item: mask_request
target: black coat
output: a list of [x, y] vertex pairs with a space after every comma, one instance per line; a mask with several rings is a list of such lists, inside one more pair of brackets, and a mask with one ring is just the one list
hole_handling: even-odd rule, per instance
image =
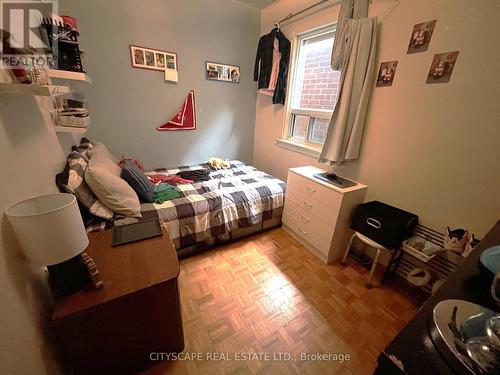
[[258, 81], [258, 88], [268, 88], [269, 84], [272, 67], [274, 41], [275, 37], [278, 39], [281, 56], [279, 67], [279, 72], [273, 97], [273, 104], [279, 103], [284, 105], [286, 94], [286, 88], [290, 54], [291, 43], [279, 29], [275, 28], [270, 33], [265, 35], [260, 38], [256, 56], [254, 71], [254, 81]]

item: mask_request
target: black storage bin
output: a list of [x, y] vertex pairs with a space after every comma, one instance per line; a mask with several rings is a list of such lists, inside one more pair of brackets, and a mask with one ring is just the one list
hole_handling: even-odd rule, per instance
[[386, 204], [378, 201], [372, 201], [360, 205], [356, 208], [351, 225], [351, 227], [354, 231], [358, 232], [389, 249], [394, 249], [399, 247], [403, 241], [411, 237], [413, 231], [418, 222], [418, 216], [411, 213]]

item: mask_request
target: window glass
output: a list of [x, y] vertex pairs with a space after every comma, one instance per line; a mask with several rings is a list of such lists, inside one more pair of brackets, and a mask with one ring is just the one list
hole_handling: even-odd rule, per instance
[[289, 90], [289, 101], [285, 135], [291, 141], [303, 144], [309, 143], [314, 147], [319, 147], [325, 140], [328, 129], [330, 118], [338, 98], [340, 71], [331, 70], [331, 57], [333, 42], [335, 35], [335, 26], [332, 25], [318, 30], [299, 35], [297, 39], [297, 45], [293, 59], [293, 68]]
[[309, 121], [309, 116], [295, 115], [293, 115], [293, 122], [291, 136], [295, 138], [304, 139], [306, 140]]
[[297, 91], [293, 98], [292, 108], [313, 109], [333, 111], [338, 95], [338, 88], [340, 76], [340, 71], [334, 71], [331, 67], [331, 56], [333, 43], [334, 33], [331, 32], [320, 36], [307, 38], [301, 41], [300, 46], [298, 50], [296, 75], [297, 79]]
[[313, 142], [322, 143], [325, 141], [326, 136], [328, 129], [329, 121], [328, 119], [318, 118], [313, 118], [312, 125], [311, 123], [310, 129], [309, 140]]

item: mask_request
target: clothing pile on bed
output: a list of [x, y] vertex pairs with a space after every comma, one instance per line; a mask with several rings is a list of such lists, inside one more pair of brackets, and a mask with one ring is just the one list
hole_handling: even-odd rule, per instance
[[177, 191], [176, 187], [169, 184], [163, 183], [161, 183], [154, 186], [154, 203], [156, 203], [160, 204], [165, 202], [166, 201], [174, 199], [180, 197], [180, 193]]
[[195, 182], [202, 181], [209, 181], [210, 179], [210, 171], [207, 169], [202, 169], [198, 170], [194, 170], [180, 171], [178, 174], [181, 178], [191, 180]]

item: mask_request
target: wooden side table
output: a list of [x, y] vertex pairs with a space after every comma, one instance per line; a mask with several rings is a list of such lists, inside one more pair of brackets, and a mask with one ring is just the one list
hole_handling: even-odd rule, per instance
[[88, 288], [68, 296], [56, 299], [52, 320], [52, 325], [72, 368], [75, 373], [108, 373], [133, 374], [157, 363], [150, 360], [150, 352], [181, 352], [184, 347], [184, 340], [177, 278], [180, 270], [178, 261], [174, 247], [167, 233], [162, 236], [115, 247], [111, 246], [112, 230], [89, 233], [90, 243], [86, 251], [92, 257], [98, 268], [105, 286], [99, 290]]

